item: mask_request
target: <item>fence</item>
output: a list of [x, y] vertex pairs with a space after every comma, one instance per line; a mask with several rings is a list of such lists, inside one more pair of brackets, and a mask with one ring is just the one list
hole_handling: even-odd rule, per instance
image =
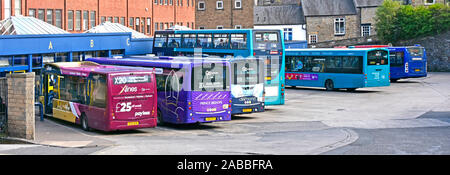
[[7, 82], [7, 78], [0, 78], [0, 133], [4, 133], [6, 132], [7, 122], [7, 97], [8, 91]]

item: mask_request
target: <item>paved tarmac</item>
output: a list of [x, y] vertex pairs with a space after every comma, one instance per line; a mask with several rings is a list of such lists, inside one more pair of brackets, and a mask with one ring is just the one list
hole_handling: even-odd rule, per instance
[[43, 122], [36, 121], [36, 136], [35, 145], [0, 145], [0, 154], [29, 154], [33, 155], [48, 154], [90, 154], [103, 155], [118, 154], [129, 155], [140, 154], [147, 155], [174, 154], [178, 155], [217, 154], [273, 154], [277, 155], [320, 154], [450, 154], [450, 138], [448, 134], [450, 129], [450, 73], [430, 73], [428, 78], [401, 80], [397, 83], [393, 83], [390, 87], [383, 87], [359, 89], [353, 93], [342, 91], [327, 92], [319, 88], [287, 88], [286, 93], [286, 105], [280, 106], [270, 106], [266, 112], [246, 115], [235, 116], [232, 121], [198, 125], [170, 125], [138, 130], [107, 133], [97, 131], [91, 132], [84, 132], [79, 126], [57, 120], [47, 119]]

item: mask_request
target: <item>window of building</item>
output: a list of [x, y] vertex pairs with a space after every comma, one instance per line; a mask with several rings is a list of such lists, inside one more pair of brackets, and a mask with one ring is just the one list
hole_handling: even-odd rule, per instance
[[242, 29], [242, 25], [235, 25], [235, 29]]
[[235, 8], [237, 9], [241, 9], [242, 7], [242, 0], [235, 0]]
[[96, 11], [91, 11], [90, 14], [90, 28], [91, 28], [95, 27], [96, 23]]
[[335, 31], [335, 35], [345, 35], [345, 18], [336, 18], [334, 22]]
[[162, 5], [163, 5], [164, 0], [160, 0], [159, 4]]
[[425, 0], [424, 4], [427, 5], [431, 5], [435, 4], [435, 0]]
[[160, 30], [164, 30], [164, 23], [161, 22], [160, 25]]
[[292, 41], [293, 39], [293, 29], [291, 28], [284, 28], [284, 40], [287, 41]]
[[169, 0], [169, 5], [173, 5], [173, 0]]
[[120, 24], [124, 25], [125, 27], [125, 17], [121, 17], [120, 20]]
[[108, 16], [107, 21], [112, 23], [113, 21], [113, 17], [109, 17]]
[[158, 0], [154, 0], [154, 4], [158, 4]]
[[164, 5], [168, 5], [168, 0], [164, 0]]
[[17, 16], [22, 15], [22, 10], [21, 12], [22, 6], [22, 1], [20, 0], [15, 0], [15, 16]]
[[114, 17], [114, 23], [119, 23], [119, 17]]
[[219, 0], [221, 1], [216, 1], [216, 9], [220, 10], [224, 8], [223, 5], [223, 1]]
[[81, 11], [79, 10], [77, 10], [75, 14], [75, 30], [80, 31], [81, 29]]
[[38, 19], [42, 20], [43, 22], [45, 19], [45, 10], [43, 9], [39, 9], [38, 12]]
[[198, 10], [205, 10], [206, 9], [205, 2], [203, 1], [199, 1], [198, 4]]
[[318, 38], [317, 34], [310, 34], [309, 37], [309, 43], [317, 43], [318, 42]]
[[52, 25], [53, 25], [53, 10], [49, 9], [47, 9], [47, 13], [45, 14], [47, 14], [46, 18], [46, 22]]
[[362, 24], [361, 27], [361, 36], [363, 37], [370, 36], [371, 34], [371, 24]]
[[151, 34], [151, 18], [147, 18], [147, 34]]
[[87, 30], [89, 27], [89, 11], [83, 11], [83, 30]]
[[102, 24], [106, 22], [106, 17], [102, 16], [101, 18], [101, 22]]
[[4, 0], [4, 17], [5, 19], [10, 17], [11, 15], [11, 2], [10, 0], [6, 0], [5, 2]]
[[129, 19], [129, 26], [132, 28], [134, 28], [134, 19], [135, 18], [131, 17]]
[[62, 28], [62, 10], [55, 10], [55, 26], [59, 28]]
[[73, 26], [74, 22], [73, 24], [74, 20], [74, 15], [73, 17], [74, 13], [71, 9], [69, 12], [68, 10], [68, 30], [72, 31], [74, 29]]
[[28, 16], [32, 17], [36, 17], [36, 9], [29, 9]]
[[200, 30], [204, 30], [206, 28], [204, 26], [200, 26], [199, 28]]
[[158, 28], [159, 26], [157, 22], [156, 21], [154, 25], [155, 29], [154, 30], [156, 31], [160, 29]]
[[136, 18], [135, 21], [136, 19], [136, 31], [141, 32], [140, 29], [140, 18]]

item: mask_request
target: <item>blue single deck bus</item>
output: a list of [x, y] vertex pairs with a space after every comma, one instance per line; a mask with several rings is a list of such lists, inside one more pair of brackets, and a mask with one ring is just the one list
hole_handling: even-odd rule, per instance
[[358, 48], [348, 49], [344, 48], [342, 49], [287, 49], [286, 52], [287, 57], [286, 64], [286, 85], [292, 86], [324, 87], [328, 90], [345, 89], [352, 92], [358, 88], [370, 87], [389, 86], [390, 67], [389, 62], [389, 50], [382, 48]]
[[281, 30], [245, 29], [237, 29], [235, 30], [180, 30], [156, 31], [153, 46], [153, 54], [160, 56], [192, 56], [199, 53], [206, 54], [212, 56], [226, 57], [230, 56], [234, 58], [242, 57], [246, 58], [251, 57], [261, 58], [265, 60], [265, 105], [280, 105], [284, 104], [284, 91], [285, 81], [284, 77], [285, 65], [285, 48], [283, 35]]
[[389, 47], [390, 54], [391, 70], [391, 82], [395, 82], [400, 79], [408, 78], [412, 78], [427, 77], [427, 61], [426, 52], [425, 48], [418, 45], [415, 46], [401, 47]]
[[175, 60], [169, 57], [141, 57], [137, 58], [91, 58], [87, 60], [101, 64], [114, 65], [133, 66], [157, 68], [156, 74], [158, 101], [158, 124], [169, 123], [179, 124], [198, 123], [206, 123], [218, 121], [226, 121], [231, 120], [231, 115], [230, 70], [230, 65], [228, 61], [218, 60], [205, 60], [185, 59]]

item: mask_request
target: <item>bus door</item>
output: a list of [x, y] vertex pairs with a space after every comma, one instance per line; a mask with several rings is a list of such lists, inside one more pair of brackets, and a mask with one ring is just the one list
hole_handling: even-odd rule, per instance
[[390, 73], [389, 67], [390, 69], [389, 62], [389, 55], [388, 51], [382, 50], [376, 50], [368, 52], [367, 59], [367, 63], [365, 75], [367, 79], [367, 87], [383, 86], [387, 84], [385, 83], [389, 84], [389, 71]]
[[52, 114], [53, 112], [53, 99], [58, 99], [60, 96], [60, 89], [59, 87], [60, 81], [62, 77], [56, 74], [52, 73], [45, 75], [45, 85], [47, 86], [44, 86], [45, 94], [44, 98], [45, 112], [47, 114]]

